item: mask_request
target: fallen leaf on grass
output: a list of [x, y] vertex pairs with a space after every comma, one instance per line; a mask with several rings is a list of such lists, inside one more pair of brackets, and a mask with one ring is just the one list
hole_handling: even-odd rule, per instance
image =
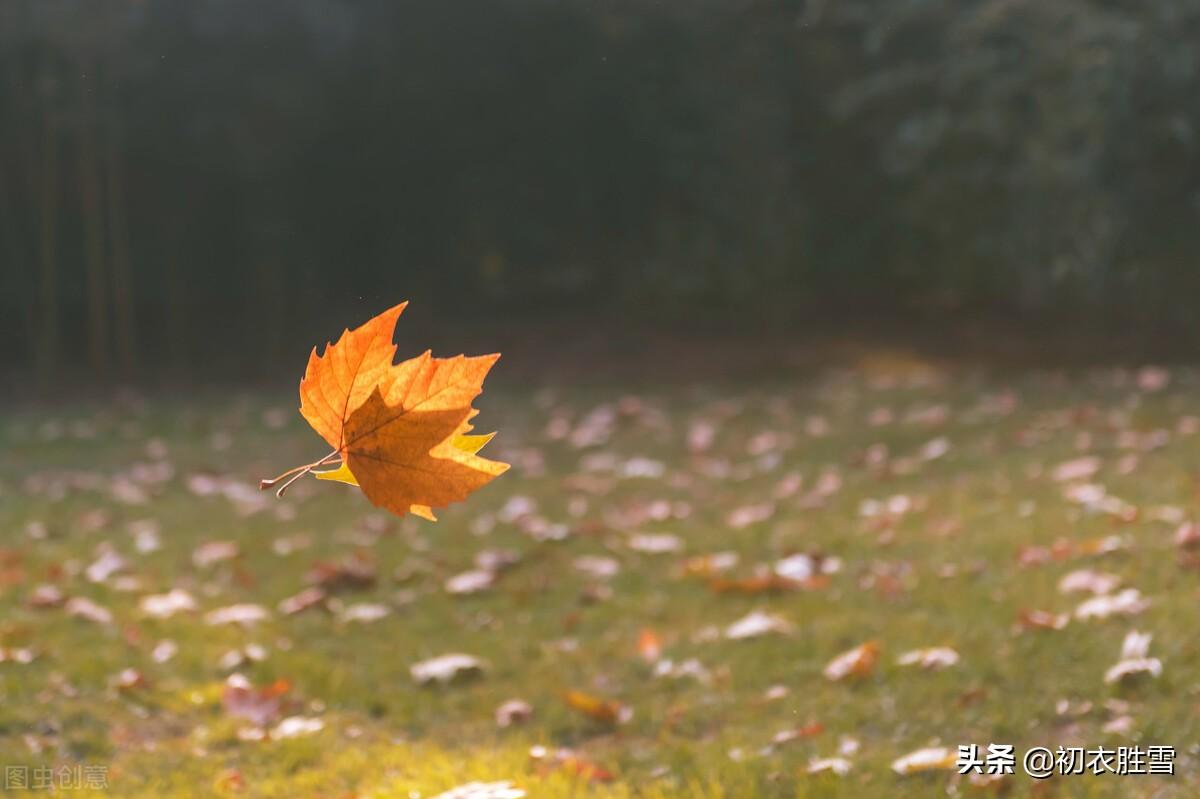
[[170, 639], [166, 639], [156, 644], [151, 653], [152, 659], [157, 663], [166, 663], [175, 657], [179, 650], [178, 645]]
[[291, 716], [280, 721], [270, 732], [270, 737], [278, 740], [309, 736], [323, 730], [325, 725], [322, 719], [313, 717]]
[[280, 613], [289, 616], [294, 615], [322, 604], [327, 597], [326, 591], [318, 587], [311, 587], [301, 591], [297, 594], [281, 600], [277, 607]]
[[138, 606], [144, 615], [150, 618], [161, 619], [167, 619], [181, 612], [189, 612], [197, 609], [197, 605], [195, 600], [189, 592], [176, 588], [164, 594], [149, 595], [142, 598]]
[[1108, 594], [1119, 586], [1121, 578], [1114, 574], [1099, 572], [1089, 569], [1079, 569], [1071, 572], [1061, 578], [1058, 584], [1059, 593], [1087, 592], [1099, 595]]
[[1123, 642], [1120, 660], [1106, 672], [1104, 679], [1106, 684], [1113, 684], [1143, 673], [1152, 677], [1159, 677], [1163, 671], [1160, 659], [1148, 657], [1148, 649], [1153, 635], [1132, 630], [1126, 636]]
[[488, 782], [473, 781], [456, 787], [436, 795], [431, 799], [523, 799], [527, 793], [522, 789], [515, 787], [511, 781]]
[[1017, 628], [1021, 630], [1061, 630], [1070, 622], [1070, 614], [1054, 614], [1048, 611], [1033, 609], [1023, 609], [1018, 612], [1017, 621]]
[[572, 561], [573, 569], [597, 579], [607, 580], [617, 575], [620, 571], [620, 564], [616, 559], [604, 556], [582, 555]]
[[708, 582], [708, 586], [714, 593], [727, 594], [759, 595], [795, 591], [807, 588], [823, 587], [822, 583], [813, 579], [803, 582], [798, 582], [769, 572], [744, 578], [735, 578], [713, 577]]
[[91, 600], [83, 597], [75, 597], [68, 600], [65, 604], [65, 611], [71, 616], [104, 625], [112, 624], [114, 619], [111, 611]]
[[326, 562], [320, 561], [313, 564], [306, 575], [306, 581], [331, 592], [369, 588], [375, 584], [377, 578], [375, 565], [366, 555], [356, 554], [334, 562]]
[[876, 664], [880, 650], [880, 645], [875, 641], [868, 641], [839, 655], [829, 662], [823, 671], [824, 676], [831, 681], [839, 681], [853, 677], [863, 677], [869, 675], [873, 670]]
[[782, 578], [799, 583], [804, 583], [817, 577], [835, 574], [841, 570], [841, 559], [834, 557], [829, 557], [816, 553], [800, 553], [783, 558], [776, 562], [772, 569], [775, 574]]
[[228, 624], [237, 624], [245, 626], [249, 626], [270, 618], [270, 612], [265, 608], [257, 604], [243, 603], [215, 609], [205, 614], [204, 619], [205, 623], [211, 626], [216, 626]]
[[499, 706], [495, 712], [495, 719], [498, 727], [504, 728], [525, 722], [532, 718], [533, 708], [529, 703], [519, 699], [513, 699], [505, 702]]
[[677, 663], [669, 659], [659, 660], [655, 665], [653, 674], [657, 678], [670, 678], [677, 679], [688, 677], [696, 679], [699, 683], [707, 685], [712, 681], [712, 676], [708, 669], [698, 660], [693, 657]]
[[1132, 716], [1126, 715], [1122, 715], [1114, 718], [1102, 725], [1101, 732], [1112, 735], [1129, 735], [1135, 729], [1136, 721]]
[[436, 683], [447, 684], [459, 678], [476, 677], [482, 675], [486, 668], [485, 662], [473, 656], [460, 653], [450, 653], [413, 664], [410, 668], [410, 674], [417, 683], [422, 684]]
[[683, 548], [683, 542], [679, 537], [671, 534], [635, 534], [628, 539], [628, 546], [632, 550], [646, 554], [664, 554], [680, 552]]
[[25, 600], [25, 605], [32, 609], [48, 609], [62, 606], [66, 602], [66, 597], [58, 587], [51, 584], [42, 584], [35, 587]]
[[662, 652], [662, 644], [659, 636], [654, 630], [646, 628], [642, 630], [639, 635], [637, 648], [639, 654], [643, 660], [650, 663], [654, 663], [660, 659]]
[[756, 505], [744, 506], [731, 511], [727, 518], [727, 524], [734, 529], [743, 529], [757, 523], [765, 521], [775, 513], [775, 505], [770, 502]]
[[1186, 522], [1178, 527], [1176, 531], [1173, 539], [1176, 546], [1182, 549], [1188, 549], [1200, 547], [1200, 524], [1193, 522]]
[[830, 757], [828, 758], [817, 758], [809, 761], [806, 770], [808, 774], [832, 773], [838, 776], [844, 776], [849, 773], [852, 767], [852, 763], [847, 759], [839, 757]]
[[1100, 469], [1102, 464], [1100, 458], [1093, 456], [1087, 456], [1058, 464], [1050, 475], [1055, 482], [1072, 482], [1086, 480], [1095, 475]]
[[444, 584], [444, 590], [450, 595], [468, 595], [482, 592], [491, 587], [495, 582], [496, 576], [493, 571], [477, 569], [458, 574], [447, 579]]
[[1136, 615], [1147, 609], [1151, 604], [1149, 600], [1142, 597], [1138, 589], [1130, 588], [1113, 595], [1107, 595], [1094, 597], [1080, 604], [1075, 611], [1075, 618], [1080, 620], [1091, 619], [1104, 619], [1114, 615]]
[[251, 643], [241, 648], [227, 651], [218, 659], [218, 667], [223, 671], [231, 671], [239, 668], [248, 663], [260, 662], [266, 659], [268, 655], [267, 650], [260, 645]]
[[897, 665], [916, 665], [925, 669], [934, 670], [948, 667], [957, 664], [960, 658], [959, 654], [952, 648], [943, 646], [912, 650], [901, 655], [897, 660]]
[[263, 687], [255, 688], [243, 675], [235, 674], [228, 678], [222, 691], [221, 702], [227, 714], [244, 719], [261, 728], [270, 724], [281, 714], [285, 695], [292, 689], [289, 681], [281, 679]]
[[728, 551], [696, 556], [689, 558], [684, 562], [682, 570], [685, 576], [712, 577], [735, 567], [739, 561], [739, 553]]
[[615, 775], [610, 771], [571, 749], [562, 748], [552, 751], [543, 746], [538, 745], [531, 748], [530, 757], [533, 762], [538, 765], [540, 773], [546, 774], [552, 771], [561, 771], [589, 782], [607, 783], [615, 779]]
[[804, 725], [780, 731], [773, 736], [770, 743], [762, 754], [768, 754], [780, 747], [798, 740], [814, 737], [824, 732], [825, 728], [821, 722], [811, 722]]
[[944, 770], [955, 769], [957, 764], [957, 753], [945, 747], [930, 747], [916, 750], [893, 761], [891, 765], [892, 770], [898, 774], [904, 775], [934, 770]]
[[244, 778], [240, 771], [236, 769], [227, 769], [220, 774], [214, 781], [213, 786], [215, 790], [221, 793], [239, 793], [246, 788], [246, 784]]
[[197, 568], [204, 569], [225, 561], [231, 560], [237, 557], [239, 553], [239, 548], [236, 542], [225, 540], [214, 540], [199, 545], [193, 552], [192, 559], [194, 564]]
[[118, 553], [110, 548], [105, 548], [97, 559], [86, 568], [85, 575], [90, 582], [97, 583], [104, 583], [112, 576], [126, 569], [128, 565], [126, 560]]
[[117, 690], [126, 692], [146, 687], [148, 683], [144, 675], [138, 670], [131, 668], [124, 669], [111, 679], [110, 685]]
[[563, 701], [573, 710], [592, 719], [608, 724], [626, 723], [633, 717], [633, 709], [616, 700], [600, 698], [577, 690], [569, 690], [563, 693]]
[[8, 648], [0, 647], [0, 663], [30, 664], [37, 658], [36, 652], [30, 648]]
[[378, 621], [390, 615], [391, 607], [378, 603], [355, 603], [338, 609], [336, 618], [343, 623], [370, 623]]
[[779, 616], [755, 610], [727, 627], [724, 632], [724, 638], [731, 640], [740, 640], [752, 638], [774, 633], [783, 634], [790, 632], [793, 628], [791, 623]]

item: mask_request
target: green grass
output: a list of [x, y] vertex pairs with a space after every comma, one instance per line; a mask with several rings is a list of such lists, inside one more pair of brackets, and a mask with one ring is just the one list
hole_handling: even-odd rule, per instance
[[[485, 453], [514, 462], [513, 470], [435, 523], [382, 516], [353, 488], [308, 480], [249, 514], [222, 496], [200, 497], [188, 488], [193, 474], [217, 474], [247, 485], [324, 453], [287, 394], [153, 399], [3, 411], [0, 426], [0, 646], [38, 651], [33, 664], [0, 663], [0, 765], [100, 764], [109, 768], [106, 796], [426, 797], [469, 780], [511, 780], [534, 796], [917, 797], [982, 794], [949, 771], [898, 777], [888, 768], [893, 758], [929, 744], [1170, 745], [1178, 749], [1175, 777], [1119, 776], [1009, 779], [1008, 796], [1195, 796], [1200, 676], [1196, 615], [1200, 573], [1179, 565], [1172, 523], [1155, 519], [1154, 509], [1167, 505], [1195, 515], [1200, 437], [1176, 432], [1181, 418], [1200, 414], [1199, 377], [1181, 369], [1160, 393], [1139, 392], [1130, 375], [1114, 371], [996, 375], [956, 371], [888, 383], [875, 371], [767, 384], [488, 389], [479, 428], [501, 432]], [[243, 741], [237, 733], [248, 724], [222, 709], [223, 654], [253, 642], [268, 654], [235, 669], [256, 684], [290, 680], [293, 714], [323, 719], [322, 732], [289, 740]], [[685, 557], [726, 550], [740, 553], [736, 577], [791, 553], [817, 551], [842, 559], [825, 588], [762, 596], [720, 594], [680, 570]], [[1115, 573], [1154, 602], [1138, 617], [1073, 622], [1061, 631], [1013, 632], [1021, 608], [1068, 612], [1085, 597], [1059, 594], [1058, 578], [1083, 566]], [[312, 565], [357, 554], [376, 564], [376, 584], [337, 593], [338, 603], [384, 603], [392, 614], [373, 623], [347, 623], [322, 608], [284, 617], [275, 604], [303, 589]], [[1055, 465], [1090, 453], [1102, 459], [1093, 481], [1141, 510], [1128, 522], [1070, 503], [1050, 474]], [[1155, 634], [1150, 654], [1163, 660], [1163, 677], [1114, 687], [1102, 682], [1130, 628]], [[522, 560], [485, 593], [457, 598], [442, 590], [444, 579], [470, 568], [478, 550], [516, 549]], [[414, 661], [457, 650], [488, 661], [484, 677], [440, 687], [418, 687], [408, 673]], [[1080, 543], [1115, 533], [1130, 537], [1128, 552], [1020, 566], [1018, 548], [1062, 539]], [[33, 588], [45, 582], [110, 608], [116, 623], [102, 626], [25, 603]], [[870, 638], [883, 645], [879, 668], [857, 683], [830, 683], [820, 673], [831, 657]], [[512, 522], [484, 523], [516, 495], [532, 499], [540, 516], [571, 531], [564, 541], [537, 541]], [[661, 636], [664, 658], [700, 660], [713, 680], [655, 678], [636, 646], [646, 627]], [[570, 749], [616, 775], [596, 785], [529, 759], [535, 745]], [[732, 642], [711, 635], [756, 608], [779, 614], [794, 624], [792, 633]], [[626, 724], [610, 726], [571, 711], [560, 696], [571, 688], [618, 700], [635, 712]], [[548, 425], [572, 430], [599, 405], [617, 408], [611, 438], [584, 449], [548, 435]], [[139, 598], [173, 588], [191, 592], [200, 610], [156, 621], [139, 613]], [[952, 645], [963, 660], [940, 673], [895, 665], [900, 652], [932, 645]], [[136, 585], [89, 581], [83, 572], [106, 543], [123, 555]], [[261, 603], [273, 617], [251, 628], [205, 625], [204, 612], [237, 603]], [[583, 553], [615, 558], [622, 567], [598, 600], [572, 562]], [[834, 755], [846, 736], [860, 743], [847, 777], [806, 775], [809, 759]], [[636, 532], [671, 532], [683, 539], [683, 554], [644, 554], [627, 546]], [[863, 515], [864, 501], [908, 496], [917, 507], [886, 525]], [[206, 569], [193, 564], [194, 548], [210, 540], [236, 540], [240, 555]], [[497, 729], [493, 710], [512, 697], [531, 702], [535, 715], [526, 725]], [[650, 458], [665, 468], [660, 477], [619, 477], [603, 459]], [[726, 521], [734, 508], [774, 501], [771, 517], [737, 530]], [[158, 525], [162, 549], [139, 554], [130, 528], [145, 519]], [[718, 425], [711, 449], [689, 453], [688, 428], [701, 419]], [[775, 733], [812, 722], [824, 731], [763, 753]], [[839, 475], [842, 487], [822, 503], [803, 501], [825, 471]], [[125, 477], [142, 487], [144, 505], [115, 500], [111, 486]], [[136, 465], [162, 461], [174, 472], [162, 483], [144, 483]], [[950, 451], [936, 460], [911, 459], [934, 438], [947, 438]], [[776, 501], [772, 492], [794, 471], [805, 479], [800, 492]], [[1100, 728], [1121, 711], [1133, 717], [1133, 731], [1116, 736]], [[127, 667], [140, 671], [147, 685], [123, 691], [113, 681]], [[663, 499], [688, 514], [656, 521], [647, 509]], [[175, 658], [159, 664], [150, 653], [165, 638], [179, 646]], [[281, 556], [275, 542], [308, 536], [312, 545]], [[1158, 428], [1170, 432], [1162, 447], [1137, 449]], [[1079, 715], [1056, 712], [1061, 699], [1092, 706]], [[881, 407], [895, 420], [875, 427], [867, 419]], [[995, 398], [1011, 391], [1012, 413], [998, 412]], [[870, 465], [881, 444], [892, 469]]]

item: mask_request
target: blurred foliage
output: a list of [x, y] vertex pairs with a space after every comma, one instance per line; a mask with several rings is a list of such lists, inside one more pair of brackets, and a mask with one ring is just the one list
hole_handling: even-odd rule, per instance
[[[807, 307], [914, 311], [980, 307], [1041, 312], [1119, 313], [1132, 321], [1190, 322], [1187, 298], [1199, 285], [1200, 6], [1190, 0], [820, 0], [657, 3], [646, 0], [466, 0], [455, 4], [370, 0], [11, 0], [0, 6], [0, 113], [11, 122], [0, 129], [0, 328], [21, 361], [51, 375], [72, 357], [86, 357], [96, 369], [209, 356], [215, 339], [252, 339], [255, 358], [270, 359], [305, 320], [362, 297], [418, 297], [437, 304], [528, 314], [551, 306], [699, 316], [716, 312], [785, 320]], [[75, 335], [90, 343], [72, 356]]]

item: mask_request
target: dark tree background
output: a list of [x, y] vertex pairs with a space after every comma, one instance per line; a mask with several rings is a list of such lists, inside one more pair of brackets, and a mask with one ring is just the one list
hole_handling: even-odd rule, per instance
[[80, 364], [102, 379], [132, 379], [163, 370], [268, 370], [330, 329], [406, 296], [442, 313], [497, 324], [562, 312], [672, 322], [719, 317], [732, 324], [788, 319], [815, 310], [840, 314], [986, 312], [1083, 318], [1189, 329], [1200, 273], [1200, 4], [1192, 0], [753, 0], [458, 0], [2, 0], [0, 9], [0, 333], [5, 343], [1, 375], [35, 373], [47, 386]]

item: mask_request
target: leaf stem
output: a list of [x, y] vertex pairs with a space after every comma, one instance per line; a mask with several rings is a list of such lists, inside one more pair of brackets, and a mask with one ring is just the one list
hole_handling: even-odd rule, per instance
[[274, 478], [260, 481], [260, 490], [266, 490], [272, 488], [281, 480], [288, 478], [277, 490], [277, 497], [282, 497], [287, 488], [297, 480], [318, 467], [328, 463], [339, 454], [339, 450], [334, 450], [317, 461], [288, 470]]

